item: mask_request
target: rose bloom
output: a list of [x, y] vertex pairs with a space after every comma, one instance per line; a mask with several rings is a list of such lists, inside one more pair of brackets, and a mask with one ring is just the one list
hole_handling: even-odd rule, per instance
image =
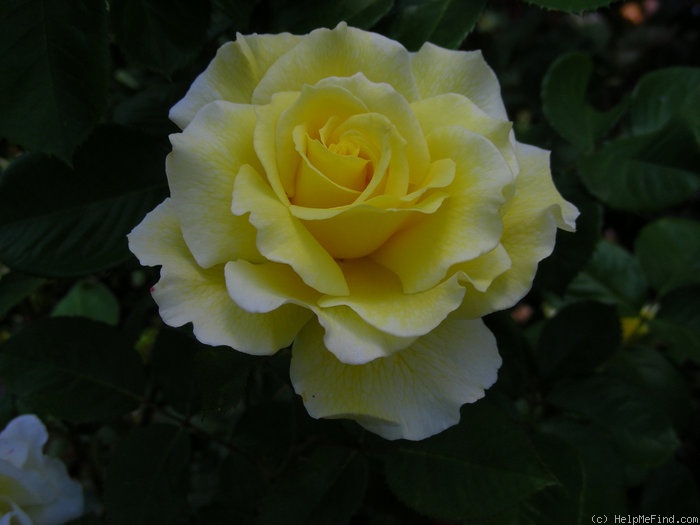
[[479, 52], [450, 51], [428, 43], [414, 54], [386, 37], [339, 24], [334, 30], [318, 29], [306, 35], [238, 35], [236, 41], [225, 44], [169, 115], [183, 131], [173, 136], [166, 167], [171, 196], [149, 214], [129, 236], [130, 247], [144, 265], [162, 265], [161, 276], [152, 293], [164, 321], [173, 327], [192, 322], [195, 336], [204, 344], [225, 345], [253, 355], [268, 355], [292, 344], [291, 381], [312, 417], [349, 418], [385, 438], [423, 439], [459, 422], [461, 404], [476, 401], [495, 380], [501, 362], [494, 337], [479, 318], [513, 305], [529, 290], [538, 262], [552, 252], [557, 227], [572, 231], [578, 211], [554, 189], [547, 152], [515, 141], [496, 79]]
[[40, 420], [34, 415], [24, 415], [13, 419], [0, 434], [0, 525], [60, 525], [80, 516], [83, 511], [83, 495], [81, 485], [69, 477], [65, 467], [61, 461], [44, 455], [42, 449], [48, 438], [46, 429]]

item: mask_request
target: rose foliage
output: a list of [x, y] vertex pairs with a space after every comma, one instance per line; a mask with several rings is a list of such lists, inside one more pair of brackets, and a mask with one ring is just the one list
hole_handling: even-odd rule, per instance
[[152, 291], [164, 321], [173, 327], [192, 322], [195, 336], [204, 344], [228, 346], [252, 355], [269, 355], [292, 344], [291, 381], [312, 417], [349, 418], [385, 438], [420, 440], [458, 423], [460, 405], [478, 400], [495, 381], [501, 362], [494, 337], [480, 317], [512, 306], [530, 290], [538, 263], [552, 252], [557, 228], [573, 231], [578, 210], [560, 196], [551, 179], [548, 152], [516, 141], [503, 104], [497, 79], [478, 52], [450, 51], [427, 42], [414, 54], [392, 39], [341, 24], [332, 30], [319, 29], [300, 37], [290, 34], [240, 36], [224, 46], [169, 114], [183, 132], [171, 135], [172, 151], [165, 161], [170, 194], [129, 236], [130, 247], [143, 265], [162, 266], [160, 279]]
[[81, 484], [70, 478], [63, 463], [57, 459], [46, 456], [42, 451], [42, 447], [46, 444], [48, 437], [46, 429], [40, 420], [34, 415], [23, 415], [12, 420], [0, 434], [0, 525], [60, 525], [81, 515], [83, 511], [83, 494]]

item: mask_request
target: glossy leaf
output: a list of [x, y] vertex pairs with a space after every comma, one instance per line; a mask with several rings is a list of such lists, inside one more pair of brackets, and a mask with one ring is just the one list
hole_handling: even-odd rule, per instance
[[590, 151], [595, 141], [604, 135], [615, 123], [626, 109], [626, 105], [622, 104], [607, 112], [598, 111], [586, 102], [586, 94], [593, 68], [591, 57], [583, 53], [570, 53], [560, 57], [549, 67], [542, 84], [543, 111], [548, 121], [559, 134], [583, 151]]
[[637, 315], [647, 296], [647, 283], [638, 260], [623, 248], [606, 240], [601, 240], [596, 248], [592, 258], [582, 272], [570, 283], [565, 295], [565, 301], [591, 300], [617, 306], [621, 315]]
[[209, 18], [209, 3], [205, 1], [169, 0], [111, 0], [110, 5], [110, 17], [117, 42], [130, 60], [137, 64], [169, 75], [193, 59], [204, 42]]
[[[561, 439], [568, 443], [576, 450], [584, 475], [583, 485], [579, 500], [582, 507], [582, 515], [587, 517], [609, 513], [623, 514], [626, 510], [625, 499], [625, 484], [623, 464], [616, 447], [609, 434], [596, 427], [586, 424], [578, 418], [573, 419], [559, 415], [552, 418], [548, 418], [539, 425], [541, 431]], [[562, 485], [553, 487], [554, 489], [571, 486], [562, 481]], [[585, 519], [579, 523], [586, 523]]]
[[194, 355], [194, 366], [195, 382], [201, 398], [202, 408], [205, 413], [211, 412], [220, 413], [229, 411], [239, 403], [243, 396], [251, 370], [256, 362], [254, 358], [226, 347], [206, 347]]
[[367, 462], [357, 451], [343, 448], [318, 448], [311, 457], [296, 469], [289, 471], [272, 486], [269, 494], [262, 503], [259, 525], [342, 525], [348, 523], [364, 498], [367, 486], [368, 470]]
[[188, 523], [187, 481], [190, 450], [189, 438], [182, 430], [170, 425], [160, 424], [152, 424], [147, 427], [135, 429], [127, 438], [120, 442], [111, 457], [106, 473], [104, 499], [105, 511], [110, 523], [117, 525], [151, 525], [155, 523], [166, 523], [174, 525]]
[[108, 82], [108, 52], [106, 3], [92, 0], [5, 0], [0, 11], [0, 128], [0, 137], [5, 137], [29, 150], [50, 153], [70, 162], [75, 148], [87, 137], [106, 107]]
[[602, 224], [602, 209], [599, 203], [595, 202], [590, 198], [575, 202], [580, 214], [576, 221], [576, 232], [568, 232], [558, 229], [554, 251], [551, 256], [540, 263], [535, 278], [533, 288], [544, 291], [562, 293], [574, 278], [586, 265], [591, 258], [598, 243]]
[[684, 202], [700, 189], [700, 176], [697, 169], [700, 153], [697, 141], [685, 127], [669, 124], [666, 128], [654, 133], [641, 136], [617, 139], [607, 144], [600, 152], [582, 159], [579, 166], [583, 182], [592, 194], [612, 208], [634, 212], [646, 212], [664, 209]]
[[76, 283], [53, 309], [52, 316], [66, 316], [83, 317], [113, 325], [117, 325], [119, 318], [119, 302], [111, 291], [101, 283], [84, 280]]
[[335, 27], [340, 21], [346, 21], [349, 25], [369, 30], [374, 25], [391, 10], [395, 0], [337, 0], [333, 2], [322, 0], [296, 0], [294, 1], [278, 1], [274, 8], [271, 21], [275, 31], [290, 31], [296, 33], [305, 33], [320, 27]]
[[164, 328], [159, 332], [152, 351], [151, 362], [155, 382], [161, 389], [165, 402], [171, 404], [181, 413], [188, 414], [197, 409], [198, 401], [198, 393], [195, 385], [194, 362], [201, 345], [193, 337], [181, 332], [172, 329]]
[[650, 329], [652, 334], [664, 348], [668, 349], [670, 355], [676, 362], [682, 363], [688, 359], [700, 365], [700, 286], [694, 286], [675, 290], [665, 295], [660, 301], [658, 314], [650, 323]]
[[692, 220], [669, 218], [665, 218], [654, 222], [644, 227], [637, 237], [635, 244], [635, 251], [650, 282], [651, 286], [662, 295], [677, 288], [700, 283], [700, 223]]
[[413, 443], [403, 442], [389, 453], [385, 461], [386, 476], [390, 487], [402, 501], [422, 514], [441, 519], [482, 519], [496, 516], [521, 503], [534, 493], [555, 482], [550, 473], [545, 470], [534, 453], [527, 438], [520, 428], [490, 403], [484, 401], [462, 407], [462, 423], [422, 442]]
[[576, 413], [594, 423], [596, 427], [609, 432], [629, 467], [629, 472], [637, 475], [649, 468], [658, 466], [666, 462], [679, 446], [680, 442], [668, 415], [656, 400], [647, 395], [644, 388], [630, 381], [611, 375], [598, 375], [587, 379], [565, 385], [552, 392], [548, 398], [550, 402], [561, 408]]
[[234, 523], [238, 525], [258, 525], [258, 507], [261, 499], [268, 487], [262, 477], [261, 473], [251, 461], [236, 453], [232, 453], [221, 465], [217, 490], [213, 501], [200, 512], [201, 523]]
[[4, 317], [9, 311], [21, 301], [44, 283], [46, 282], [44, 279], [15, 272], [11, 272], [0, 277], [0, 318]]
[[114, 266], [130, 257], [125, 236], [166, 194], [164, 170], [164, 150], [159, 143], [132, 131], [113, 126], [99, 129], [76, 154], [74, 171], [55, 159], [37, 154], [25, 154], [13, 162], [0, 176], [0, 260], [13, 269], [44, 276], [72, 276], [100, 271]]
[[545, 324], [539, 340], [538, 362], [544, 376], [553, 381], [561, 381], [573, 375], [584, 375], [590, 373], [598, 366], [611, 357], [620, 344], [620, 326], [615, 308], [592, 302], [574, 303], [558, 312], [556, 316]]
[[688, 125], [697, 127], [700, 120], [700, 68], [682, 67], [674, 67], [651, 72], [644, 76], [637, 85], [632, 96], [632, 104], [630, 110], [631, 124], [633, 133], [637, 135], [654, 132], [660, 130], [672, 121], [679, 120]]
[[486, 0], [396, 0], [395, 15], [389, 28], [389, 36], [401, 42], [410, 50], [417, 50], [424, 42], [429, 41], [440, 46], [453, 49], [459, 47], [469, 33], [474, 27], [486, 3]]
[[592, 10], [607, 6], [615, 0], [525, 0], [529, 3], [545, 8], [578, 13], [583, 11]]
[[25, 406], [40, 414], [48, 414], [77, 423], [110, 419], [137, 408], [144, 388], [144, 374], [142, 364], [138, 356], [119, 331], [107, 325], [82, 318], [50, 318], [27, 325], [0, 346], [0, 377], [7, 388], [19, 398]]

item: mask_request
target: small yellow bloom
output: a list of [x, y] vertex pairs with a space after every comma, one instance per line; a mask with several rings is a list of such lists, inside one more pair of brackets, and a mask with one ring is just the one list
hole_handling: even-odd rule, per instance
[[305, 35], [238, 35], [236, 41], [224, 45], [169, 116], [183, 131], [170, 137], [173, 147], [166, 166], [171, 195], [130, 234], [130, 247], [144, 265], [162, 265], [161, 278], [153, 294], [165, 322], [176, 327], [192, 321], [198, 340], [257, 355], [270, 354], [292, 343], [291, 379], [313, 417], [348, 417], [386, 438], [422, 439], [457, 423], [461, 404], [476, 401], [495, 380], [500, 361], [493, 336], [480, 319], [485, 314], [512, 306], [528, 292], [538, 263], [552, 252], [557, 227], [572, 231], [578, 211], [561, 197], [551, 181], [548, 152], [516, 142], [502, 102], [497, 80], [479, 52], [448, 51], [428, 43], [412, 54], [393, 40], [340, 23], [334, 30], [320, 29]]

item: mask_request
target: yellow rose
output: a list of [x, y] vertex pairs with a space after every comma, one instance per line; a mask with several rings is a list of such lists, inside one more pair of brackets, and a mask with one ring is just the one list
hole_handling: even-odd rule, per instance
[[183, 131], [170, 137], [174, 149], [165, 163], [172, 196], [150, 213], [130, 235], [130, 247], [144, 265], [162, 265], [161, 279], [152, 292], [165, 322], [176, 327], [192, 321], [196, 337], [206, 344], [225, 345], [255, 355], [271, 354], [292, 343], [291, 379], [312, 417], [348, 417], [386, 438], [422, 439], [457, 423], [461, 404], [476, 401], [495, 380], [500, 361], [494, 338], [479, 317], [511, 306], [529, 290], [538, 262], [552, 252], [557, 226], [572, 231], [578, 210], [562, 199], [551, 181], [548, 152], [516, 142], [501, 99], [497, 80], [478, 52], [449, 51], [430, 44], [411, 54], [396, 41], [340, 23], [334, 30], [320, 29], [300, 37], [291, 34], [238, 36], [235, 42], [225, 44], [169, 116]]
[[0, 525], [60, 525], [80, 516], [83, 512], [83, 496], [81, 484], [69, 477], [65, 467], [58, 459], [50, 458], [43, 454], [42, 449], [48, 438], [47, 430], [35, 415], [23, 415], [12, 420], [0, 434]]

